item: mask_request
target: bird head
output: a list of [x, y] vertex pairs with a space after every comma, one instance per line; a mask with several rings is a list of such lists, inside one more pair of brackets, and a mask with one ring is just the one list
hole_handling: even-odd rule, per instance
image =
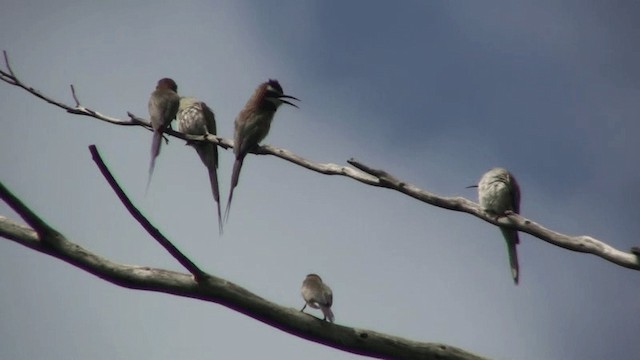
[[284, 99], [291, 99], [301, 101], [297, 98], [289, 95], [285, 95], [281, 86], [277, 80], [273, 79], [268, 79], [270, 80], [262, 85], [265, 86], [265, 90], [264, 99], [275, 105], [277, 109], [277, 107], [284, 103], [298, 108], [298, 106]]
[[313, 274], [308, 274], [306, 277], [307, 280], [312, 280], [322, 282], [322, 280], [319, 275], [315, 274], [311, 273]]
[[169, 78], [163, 78], [159, 80], [157, 84], [156, 89], [170, 89], [177, 93], [177, 85], [173, 79]]

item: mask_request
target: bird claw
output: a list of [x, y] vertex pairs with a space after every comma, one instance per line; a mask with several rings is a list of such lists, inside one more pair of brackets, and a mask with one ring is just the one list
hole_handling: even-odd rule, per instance
[[500, 218], [506, 216], [503, 214], [496, 214], [493, 212], [489, 211], [485, 209], [483, 209], [484, 213], [488, 217], [493, 218], [494, 221], [498, 221]]
[[487, 213], [491, 216], [492, 215], [496, 216], [494, 218], [495, 221], [499, 221], [500, 219], [505, 217], [509, 217], [515, 214], [516, 213], [512, 210], [504, 210], [506, 211], [502, 214], [495, 214]]

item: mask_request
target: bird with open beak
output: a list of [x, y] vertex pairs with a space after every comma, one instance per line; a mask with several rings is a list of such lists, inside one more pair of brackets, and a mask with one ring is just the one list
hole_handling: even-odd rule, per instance
[[[503, 168], [494, 168], [484, 173], [477, 186], [470, 186], [478, 188], [479, 203], [486, 212], [499, 218], [506, 215], [510, 212], [516, 213], [520, 213], [520, 188], [515, 178], [510, 172]], [[519, 281], [519, 267], [516, 247], [519, 242], [519, 236], [518, 231], [501, 227], [500, 229], [507, 244], [508, 253], [512, 276], [515, 284], [517, 285]]]
[[168, 127], [175, 118], [178, 110], [180, 99], [177, 93], [177, 85], [174, 80], [167, 78], [163, 78], [158, 81], [156, 88], [151, 95], [148, 104], [148, 109], [150, 116], [150, 120], [153, 130], [153, 135], [151, 153], [151, 159], [148, 177], [147, 188], [148, 189], [154, 169], [156, 159], [159, 154], [164, 130]]
[[248, 152], [256, 147], [267, 136], [276, 111], [280, 105], [287, 104], [296, 107], [299, 107], [286, 99], [300, 100], [292, 96], [285, 95], [281, 86], [277, 80], [271, 79], [259, 85], [251, 97], [235, 119], [234, 149], [235, 159], [233, 168], [229, 195], [225, 213], [225, 219], [228, 220], [234, 190], [238, 183], [240, 172], [244, 159]]
[[[181, 97], [180, 103], [176, 118], [178, 123], [178, 130], [183, 133], [193, 135], [204, 135], [211, 134], [216, 135], [216, 123], [213, 111], [203, 102], [193, 97]], [[217, 172], [218, 164], [218, 150], [215, 144], [208, 142], [192, 142], [188, 144], [194, 147], [202, 162], [207, 167], [213, 199], [216, 203], [218, 217], [219, 233], [222, 234], [222, 217], [219, 193], [219, 188]]]
[[306, 303], [300, 311], [303, 312], [307, 305], [313, 308], [321, 310], [324, 316], [323, 320], [327, 320], [333, 323], [334, 321], [334, 315], [331, 309], [333, 297], [332, 295], [332, 291], [322, 280], [317, 274], [308, 274], [303, 282], [301, 289], [301, 294]]

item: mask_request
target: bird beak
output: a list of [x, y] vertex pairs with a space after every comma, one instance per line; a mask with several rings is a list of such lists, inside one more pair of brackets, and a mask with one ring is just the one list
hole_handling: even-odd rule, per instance
[[471, 185], [469, 186], [465, 187], [467, 188], [476, 188], [479, 186], [477, 185]]
[[299, 108], [297, 105], [290, 102], [286, 100], [282, 100], [285, 99], [291, 99], [295, 100], [300, 101], [298, 98], [291, 96], [282, 94], [284, 95], [278, 95], [279, 100], [283, 103]]

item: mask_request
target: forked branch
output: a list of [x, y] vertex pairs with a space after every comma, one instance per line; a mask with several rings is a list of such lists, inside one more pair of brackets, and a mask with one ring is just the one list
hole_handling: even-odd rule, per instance
[[[482, 358], [457, 348], [442, 344], [416, 342], [368, 330], [354, 328], [328, 323], [296, 309], [282, 306], [264, 299], [233, 283], [198, 270], [189, 269], [193, 274], [197, 272], [197, 281], [191, 275], [163, 269], [119, 264], [91, 252], [72, 242], [48, 225], [14, 195], [0, 182], [0, 197], [30, 224], [48, 229], [44, 231], [21, 225], [0, 215], [0, 236], [35, 250], [62, 260], [114, 284], [133, 289], [154, 291], [216, 303], [234, 310], [293, 335], [352, 353], [378, 358], [475, 360]], [[139, 212], [129, 203], [122, 201], [131, 213]], [[154, 227], [152, 234], [158, 241], [158, 235], [164, 238]], [[176, 254], [165, 246], [174, 257], [179, 258]], [[94, 156], [98, 153], [94, 150]]]
[[206, 274], [201, 270], [187, 257], [183, 254], [155, 227], [150, 222], [133, 204], [119, 185], [102, 159], [95, 145], [90, 145], [89, 149], [93, 159], [100, 171], [123, 204], [135, 220], [137, 220], [143, 228], [181, 264], [192, 274], [197, 281], [201, 281]]

